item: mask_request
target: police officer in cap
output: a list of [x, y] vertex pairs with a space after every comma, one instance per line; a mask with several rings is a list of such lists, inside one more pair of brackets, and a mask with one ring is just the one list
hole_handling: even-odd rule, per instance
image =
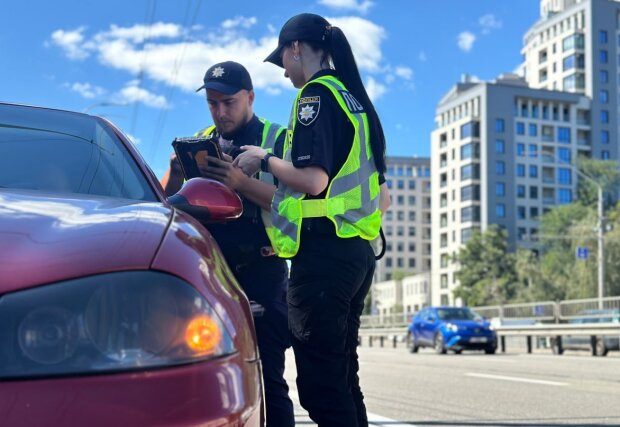
[[[288, 333], [286, 295], [288, 280], [288, 267], [285, 260], [275, 256], [265, 230], [260, 207], [252, 201], [252, 194], [273, 193], [275, 187], [273, 177], [269, 174], [262, 173], [257, 177], [246, 175], [229, 161], [209, 158], [208, 168], [201, 170], [203, 176], [218, 180], [240, 193], [244, 209], [241, 218], [231, 222], [220, 224], [205, 224], [218, 243], [227, 262], [249, 299], [259, 304], [260, 311], [255, 311], [254, 318], [259, 350], [261, 355], [264, 381], [267, 427], [288, 427], [295, 425], [293, 406], [288, 394], [288, 387], [284, 379], [285, 351], [290, 342]], [[214, 124], [198, 132], [197, 136], [210, 136], [218, 139], [224, 151], [234, 159], [240, 151], [239, 147], [246, 145], [255, 145], [281, 158], [285, 133], [283, 127], [256, 116], [253, 112], [254, 91], [249, 73], [241, 64], [229, 61], [211, 65], [204, 77], [204, 83], [197, 91], [205, 89], [207, 102]], [[179, 190], [184, 180], [177, 160], [172, 156], [170, 169], [161, 181], [167, 194], [171, 195]], [[249, 193], [251, 197], [244, 197], [244, 190]]]
[[298, 375], [297, 380], [300, 402], [319, 427], [360, 427], [369, 425], [358, 375], [358, 333], [365, 297], [370, 288], [375, 267], [375, 259], [370, 242], [380, 234], [381, 214], [389, 205], [389, 195], [383, 174], [385, 170], [385, 138], [377, 113], [364, 87], [349, 44], [343, 32], [319, 15], [305, 13], [291, 18], [281, 29], [278, 48], [265, 60], [284, 68], [286, 75], [298, 90], [289, 123], [283, 158], [277, 158], [259, 147], [247, 146], [234, 163], [249, 173], [258, 166], [277, 177], [278, 187], [272, 201], [272, 223], [267, 230], [277, 255], [292, 259], [288, 297], [289, 321]]

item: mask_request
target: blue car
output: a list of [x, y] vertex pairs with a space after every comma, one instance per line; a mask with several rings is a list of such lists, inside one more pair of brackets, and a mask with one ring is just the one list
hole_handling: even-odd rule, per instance
[[441, 307], [427, 307], [417, 313], [409, 327], [410, 340], [411, 344], [410, 351], [414, 353], [421, 347], [433, 347], [438, 354], [445, 354], [449, 349], [459, 355], [463, 350], [484, 350], [486, 354], [495, 354], [497, 347], [497, 334], [492, 330], [489, 322], [468, 307]]

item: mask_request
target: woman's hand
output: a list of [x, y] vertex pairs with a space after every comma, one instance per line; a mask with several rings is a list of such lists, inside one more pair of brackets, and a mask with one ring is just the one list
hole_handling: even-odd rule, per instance
[[268, 152], [261, 147], [255, 146], [246, 145], [239, 148], [245, 152], [239, 154], [233, 162], [233, 165], [241, 169], [248, 176], [252, 176], [258, 172], [261, 168], [261, 161]]

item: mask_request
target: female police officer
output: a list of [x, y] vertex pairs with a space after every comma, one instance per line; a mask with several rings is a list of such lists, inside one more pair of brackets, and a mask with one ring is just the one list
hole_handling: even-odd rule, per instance
[[301, 13], [287, 21], [280, 33], [278, 47], [266, 60], [284, 68], [293, 85], [299, 90], [289, 122], [284, 161], [257, 147], [241, 147], [246, 150], [235, 163], [249, 173], [260, 161], [262, 170], [271, 172], [278, 180], [278, 188], [271, 202], [272, 222], [267, 231], [276, 252], [281, 257], [292, 258], [291, 280], [289, 286], [289, 326], [292, 333], [298, 376], [297, 380], [300, 402], [318, 426], [368, 426], [358, 375], [357, 337], [365, 295], [369, 291], [375, 266], [374, 254], [368, 241], [377, 237], [381, 223], [380, 199], [389, 199], [380, 180], [385, 169], [385, 141], [381, 123], [364, 87], [349, 44], [343, 32], [318, 15]]

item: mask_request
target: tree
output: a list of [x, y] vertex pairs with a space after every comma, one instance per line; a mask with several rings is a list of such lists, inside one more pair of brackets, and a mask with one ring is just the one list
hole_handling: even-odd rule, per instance
[[460, 284], [454, 291], [455, 297], [460, 297], [466, 305], [471, 305], [475, 306], [504, 304], [512, 300], [517, 295], [519, 286], [515, 270], [515, 255], [508, 252], [507, 232], [492, 224], [484, 233], [474, 232], [471, 238], [459, 251], [453, 258], [453, 262], [459, 263], [460, 268], [456, 274]]

